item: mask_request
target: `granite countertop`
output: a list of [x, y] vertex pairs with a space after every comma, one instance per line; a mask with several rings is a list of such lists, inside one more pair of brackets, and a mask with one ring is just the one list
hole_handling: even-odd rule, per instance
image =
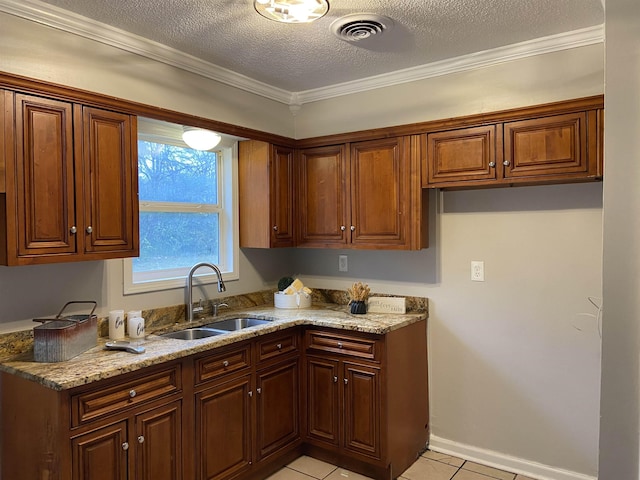
[[[147, 350], [142, 355], [103, 349], [108, 338], [100, 337], [97, 346], [65, 362], [53, 363], [39, 363], [34, 361], [32, 350], [4, 360], [0, 365], [0, 370], [23, 377], [55, 390], [65, 390], [165, 362], [299, 325], [310, 325], [370, 333], [383, 335], [391, 331], [427, 318], [427, 312], [411, 312], [404, 314], [383, 314], [369, 313], [362, 315], [350, 314], [346, 305], [320, 304], [307, 309], [295, 310], [277, 309], [268, 305], [228, 310], [214, 318], [210, 317], [197, 320], [191, 324], [183, 323], [153, 332], [137, 343]], [[266, 324], [220, 335], [196, 340], [185, 340], [160, 337], [159, 334], [172, 330], [179, 330], [239, 316], [250, 316], [272, 320]]]

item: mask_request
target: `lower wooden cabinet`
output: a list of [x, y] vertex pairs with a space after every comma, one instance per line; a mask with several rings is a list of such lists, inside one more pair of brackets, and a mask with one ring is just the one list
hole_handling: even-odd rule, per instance
[[129, 419], [85, 433], [71, 439], [72, 449], [72, 478], [76, 480], [117, 479], [162, 480], [183, 480], [183, 460], [181, 448], [182, 413], [181, 402], [179, 401], [144, 412]]
[[395, 479], [426, 446], [428, 435], [428, 410], [425, 320], [381, 336], [337, 330], [295, 327], [68, 390], [57, 391], [5, 371], [0, 374], [0, 431], [2, 446], [0, 479], [97, 480], [254, 480], [265, 478], [304, 453], [377, 479]]
[[426, 322], [422, 321], [382, 336], [359, 333], [310, 328], [305, 333], [305, 350], [307, 410], [306, 448], [309, 455], [340, 465], [376, 479], [394, 479], [413, 463], [426, 446], [428, 439], [428, 402], [426, 348]]

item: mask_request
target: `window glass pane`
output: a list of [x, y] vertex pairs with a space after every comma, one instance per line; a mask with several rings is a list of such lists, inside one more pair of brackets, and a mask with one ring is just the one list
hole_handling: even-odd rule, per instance
[[138, 142], [139, 201], [179, 202], [217, 204], [217, 164], [215, 152], [201, 151], [164, 144], [142, 141]]
[[219, 219], [217, 213], [187, 213], [165, 212], [140, 212], [140, 258], [133, 258], [133, 272], [139, 272], [180, 267], [188, 267], [196, 263], [203, 261], [219, 264]]

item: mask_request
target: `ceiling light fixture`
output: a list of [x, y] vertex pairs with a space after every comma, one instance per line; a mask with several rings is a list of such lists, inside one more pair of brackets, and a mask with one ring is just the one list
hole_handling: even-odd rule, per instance
[[221, 140], [221, 135], [215, 132], [209, 130], [188, 126], [183, 126], [183, 132], [182, 137], [185, 143], [191, 148], [197, 150], [210, 150], [219, 144]]
[[284, 23], [309, 23], [322, 17], [329, 11], [329, 4], [327, 0], [254, 0], [254, 9], [261, 15], [268, 19]]

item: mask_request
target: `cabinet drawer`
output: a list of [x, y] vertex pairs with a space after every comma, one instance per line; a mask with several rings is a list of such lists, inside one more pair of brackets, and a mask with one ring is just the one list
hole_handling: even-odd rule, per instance
[[232, 348], [213, 353], [195, 360], [195, 381], [196, 385], [216, 379], [225, 375], [251, 367], [251, 354], [250, 343], [240, 347], [235, 346]]
[[312, 350], [336, 353], [364, 359], [380, 361], [382, 348], [381, 341], [376, 339], [323, 331], [310, 330], [306, 332], [305, 344], [307, 349]]
[[77, 426], [100, 417], [123, 411], [134, 406], [182, 391], [182, 384], [181, 365], [177, 364], [170, 368], [150, 374], [141, 373], [139, 378], [102, 388], [98, 388], [72, 396], [71, 404], [72, 408], [72, 425]]
[[288, 353], [297, 351], [299, 347], [297, 328], [295, 332], [288, 332], [284, 334], [275, 336], [270, 336], [263, 340], [257, 341], [257, 348], [258, 362], [268, 360]]

